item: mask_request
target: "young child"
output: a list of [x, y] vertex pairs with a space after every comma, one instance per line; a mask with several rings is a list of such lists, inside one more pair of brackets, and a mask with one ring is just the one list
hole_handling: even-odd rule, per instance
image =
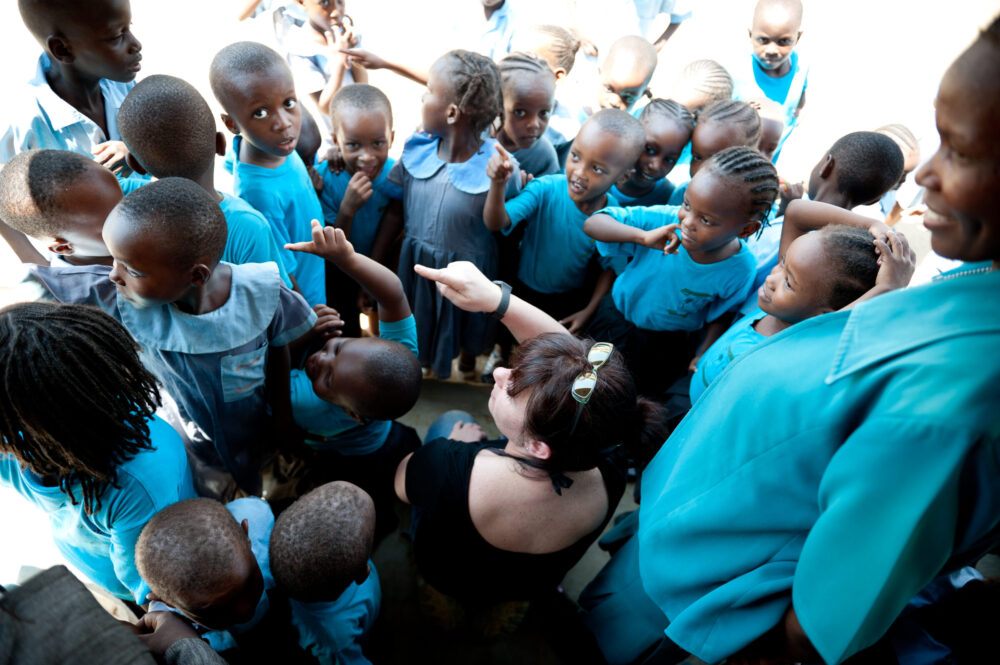
[[[760, 116], [749, 103], [732, 100], [722, 100], [710, 104], [697, 114], [697, 123], [691, 136], [689, 174], [692, 179], [704, 162], [718, 152], [726, 148], [740, 146], [757, 149], [761, 134], [761, 125]], [[683, 201], [688, 182], [683, 182], [671, 193], [669, 205], [680, 205]]]
[[[32, 94], [15, 99], [15, 108], [9, 116], [11, 120], [0, 141], [0, 164], [6, 163], [15, 154], [29, 149], [42, 148], [67, 150], [90, 157], [124, 177], [130, 173], [123, 161], [126, 150], [120, 139], [116, 122], [117, 111], [141, 67], [141, 45], [131, 31], [131, 13], [129, 1], [101, 0], [83, 7], [71, 2], [50, 2], [46, 0], [20, 0], [18, 5], [24, 24], [43, 48], [35, 76], [28, 84]], [[149, 179], [138, 178], [138, 185]]]
[[911, 130], [904, 125], [896, 123], [880, 127], [874, 131], [892, 139], [902, 151], [904, 159], [903, 173], [898, 183], [880, 199], [879, 204], [882, 213], [890, 226], [901, 218], [903, 211], [911, 207], [919, 198], [919, 186], [913, 181], [908, 179], [910, 174], [920, 163], [920, 148], [918, 140]]
[[[111, 173], [89, 158], [76, 153], [61, 150], [37, 149], [16, 154], [0, 171], [0, 230], [22, 262], [68, 266], [111, 265], [112, 259], [101, 235], [105, 220], [111, 211], [122, 199], [122, 189]], [[42, 242], [51, 254], [50, 261], [40, 255], [25, 236]]]
[[155, 379], [139, 362], [136, 344], [121, 325], [95, 308], [47, 303], [23, 303], [0, 309], [0, 383], [5, 397], [0, 405], [0, 485], [14, 489], [48, 515], [58, 549], [77, 568], [99, 586], [115, 596], [143, 604], [148, 589], [136, 570], [134, 546], [146, 521], [162, 507], [195, 495], [181, 437], [154, 413], [160, 401]]
[[745, 100], [762, 96], [772, 100], [783, 107], [785, 129], [775, 153], [775, 160], [780, 154], [780, 149], [796, 126], [799, 114], [804, 105], [808, 74], [808, 68], [801, 60], [799, 53], [794, 50], [801, 36], [802, 6], [800, 0], [759, 0], [755, 8], [752, 24], [748, 31], [752, 49], [752, 58], [749, 71], [743, 66], [737, 69], [735, 98]]
[[607, 340], [621, 348], [644, 394], [657, 394], [686, 372], [695, 346], [691, 334], [709, 323], [705, 345], [692, 355], [696, 357], [724, 331], [724, 316], [744, 301], [755, 269], [754, 257], [743, 241], [762, 226], [777, 194], [778, 181], [774, 166], [755, 150], [736, 146], [714, 154], [694, 176], [685, 194], [682, 206], [607, 208], [587, 220], [583, 230], [597, 241], [601, 255], [632, 255], [632, 260], [615, 281], [612, 291], [601, 303], [586, 332], [595, 339]]
[[369, 662], [361, 650], [380, 611], [381, 591], [378, 576], [370, 557], [373, 548], [376, 514], [372, 499], [357, 486], [344, 482], [331, 482], [305, 494], [279, 515], [270, 534], [269, 547], [270, 566], [276, 588], [288, 596], [293, 623], [299, 631], [299, 645], [322, 662], [362, 664]]
[[515, 164], [500, 146], [487, 166], [492, 184], [484, 206], [483, 218], [487, 228], [509, 234], [522, 223], [527, 227], [521, 245], [516, 290], [519, 296], [567, 324], [572, 333], [582, 329], [609, 288], [615, 274], [607, 269], [600, 279], [595, 279], [593, 260], [596, 253], [594, 241], [583, 232], [583, 225], [587, 218], [602, 208], [618, 206], [616, 199], [608, 193], [614, 183], [633, 165], [642, 148], [645, 137], [641, 123], [626, 112], [616, 109], [604, 109], [591, 116], [583, 126], [573, 143], [566, 166], [566, 173], [545, 176], [532, 180], [519, 195], [504, 203], [504, 193]]
[[[190, 179], [166, 178], [137, 189], [115, 207], [104, 225], [103, 238], [114, 260], [114, 268], [92, 267], [66, 269], [33, 267], [30, 278], [58, 301], [94, 304], [121, 321], [142, 347], [141, 358], [175, 403], [169, 411], [186, 437], [199, 494], [222, 496], [232, 493], [235, 484], [251, 493], [258, 490], [260, 460], [269, 438], [290, 438], [291, 414], [288, 389], [289, 359], [284, 346], [310, 330], [317, 317], [300, 297], [282, 284], [275, 264], [232, 265], [218, 262], [226, 242], [226, 221], [213, 197]], [[269, 436], [273, 422], [278, 434]]]
[[882, 223], [827, 204], [810, 201], [793, 201], [787, 209], [782, 230], [780, 261], [755, 293], [759, 309], [734, 324], [702, 355], [690, 383], [690, 398], [692, 405], [730, 362], [765, 339], [803, 320], [829, 312], [837, 311], [891, 290], [906, 287], [913, 273], [915, 256], [904, 236], [890, 231]]
[[313, 224], [313, 242], [290, 245], [292, 250], [309, 252], [322, 257], [373, 296], [378, 304], [379, 330], [381, 337], [337, 337], [321, 343], [305, 360], [302, 367], [293, 370], [291, 380], [291, 401], [295, 422], [305, 433], [306, 444], [318, 454], [310, 464], [314, 476], [325, 482], [334, 479], [348, 480], [364, 489], [374, 499], [377, 516], [377, 540], [394, 530], [398, 522], [395, 513], [394, 474], [400, 460], [419, 446], [420, 442], [413, 430], [393, 421], [410, 410], [419, 398], [422, 377], [417, 355], [416, 325], [398, 277], [387, 268], [355, 251], [342, 230]]
[[516, 15], [510, 3], [506, 0], [481, 0], [482, 7], [485, 20], [476, 51], [496, 62], [511, 52], [511, 45], [517, 25]]
[[[492, 278], [497, 274], [496, 242], [482, 221], [482, 212], [491, 181], [484, 170], [497, 141], [482, 138], [483, 132], [503, 110], [500, 79], [496, 65], [481, 55], [456, 49], [440, 57], [431, 68], [423, 101], [423, 128], [408, 139], [401, 158], [389, 174], [388, 181], [404, 189], [405, 236], [400, 255], [398, 273], [417, 321], [420, 363], [440, 378], [450, 377], [452, 359], [460, 354], [460, 370], [465, 377], [474, 378], [475, 356], [491, 346], [494, 324], [485, 314], [460, 311], [442, 297], [432, 283], [414, 276], [412, 269], [415, 264], [442, 267], [455, 260], [470, 260]], [[515, 168], [505, 193], [509, 196], [520, 190], [521, 173]]]
[[561, 168], [555, 149], [544, 136], [555, 101], [555, 77], [544, 60], [538, 56], [521, 52], [514, 52], [499, 61], [497, 65], [500, 73], [503, 98], [502, 126], [497, 135], [500, 144], [515, 157], [522, 171], [536, 177], [559, 172]]
[[761, 136], [759, 141], [758, 150], [766, 157], [774, 162], [781, 139], [784, 134], [785, 125], [784, 112], [780, 105], [764, 97], [748, 100], [751, 105], [755, 107], [761, 119]]
[[685, 106], [692, 114], [696, 114], [703, 108], [715, 102], [730, 99], [733, 94], [734, 85], [733, 80], [728, 71], [716, 61], [707, 59], [692, 61], [682, 71], [674, 83], [670, 98]]
[[[210, 77], [213, 93], [225, 111], [221, 119], [234, 136], [232, 147], [234, 159], [234, 192], [263, 214], [268, 221], [279, 248], [290, 242], [307, 242], [311, 236], [310, 220], [323, 218], [321, 205], [306, 167], [295, 150], [301, 125], [301, 113], [288, 66], [275, 51], [253, 42], [238, 42], [221, 49], [211, 64]], [[326, 303], [324, 261], [314, 256], [296, 256], [284, 250], [281, 260], [300, 291], [311, 306]]]
[[597, 99], [600, 108], [614, 108], [631, 112], [642, 96], [652, 96], [648, 91], [648, 86], [657, 65], [657, 52], [651, 43], [642, 37], [631, 35], [618, 38], [612, 45], [598, 70], [599, 76]]
[[275, 262], [287, 286], [292, 286], [267, 220], [242, 199], [217, 191], [214, 184], [215, 158], [217, 153], [224, 153], [225, 141], [221, 133], [217, 132], [211, 109], [195, 88], [179, 78], [163, 75], [146, 77], [132, 89], [121, 105], [118, 120], [122, 138], [129, 151], [127, 161], [136, 172], [158, 178], [177, 177], [187, 178], [201, 185], [218, 203], [226, 217], [227, 239], [221, 260], [232, 264]]
[[633, 169], [612, 188], [611, 192], [622, 206], [646, 206], [667, 204], [675, 186], [666, 178], [690, 142], [695, 125], [694, 116], [684, 106], [673, 100], [653, 99], [642, 111], [639, 118], [646, 135], [644, 147]]

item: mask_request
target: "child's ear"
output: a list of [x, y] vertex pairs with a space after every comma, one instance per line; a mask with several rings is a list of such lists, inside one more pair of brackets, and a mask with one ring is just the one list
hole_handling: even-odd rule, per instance
[[395, 133], [394, 130], [390, 130], [389, 135], [389, 142], [388, 140], [389, 145], [390, 149], [394, 141], [394, 137]]
[[553, 72], [557, 84], [568, 75], [568, 73], [565, 68], [557, 67]]
[[74, 254], [74, 249], [71, 243], [62, 237], [54, 236], [47, 244], [48, 251], [54, 254], [66, 256]]
[[141, 175], [147, 175], [148, 173], [145, 169], [132, 154], [131, 152], [127, 152], [125, 158], [126, 164], [135, 172]]
[[827, 154], [823, 164], [819, 172], [820, 177], [825, 179], [830, 177], [834, 170], [835, 166], [835, 159], [831, 154]]
[[215, 152], [217, 156], [224, 157], [226, 152], [227, 142], [225, 137], [222, 132], [216, 132], [215, 139]]
[[525, 444], [525, 448], [532, 456], [538, 459], [549, 459], [551, 456], [551, 448], [545, 443], [539, 440], [529, 439]]
[[357, 422], [364, 424], [364, 420], [362, 416], [356, 411], [352, 408], [348, 407], [343, 407], [346, 415]]
[[202, 286], [208, 282], [212, 274], [212, 269], [204, 264], [196, 264], [191, 269], [191, 283], [197, 286]]
[[757, 221], [752, 221], [746, 223], [742, 228], [740, 233], [738, 234], [741, 239], [745, 239], [758, 231], [761, 227], [761, 222]]
[[69, 64], [75, 61], [75, 56], [69, 43], [63, 37], [56, 35], [49, 35], [44, 42], [47, 50], [51, 55], [51, 57], [64, 64]]
[[231, 133], [235, 135], [239, 135], [240, 131], [237, 125], [227, 113], [222, 113], [220, 117], [225, 126]]
[[241, 528], [246, 536], [249, 538], [249, 532], [248, 519], [243, 519], [240, 524]]
[[454, 104], [449, 104], [446, 111], [446, 118], [447, 124], [451, 125], [456, 123], [461, 116], [461, 112], [458, 106]]

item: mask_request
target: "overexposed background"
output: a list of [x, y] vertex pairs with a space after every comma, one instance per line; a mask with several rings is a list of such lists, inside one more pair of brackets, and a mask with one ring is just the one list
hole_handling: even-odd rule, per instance
[[[799, 51], [811, 66], [807, 101], [799, 126], [783, 150], [779, 170], [786, 181], [802, 180], [833, 141], [849, 131], [869, 130], [895, 121], [908, 125], [920, 140], [924, 159], [937, 148], [932, 103], [938, 83], [948, 65], [1000, 8], [996, 0], [961, 0], [949, 3], [927, 0], [804, 0], [805, 16]], [[234, 21], [242, 0], [175, 0], [171, 2], [132, 0], [133, 30], [143, 44], [143, 68], [139, 78], [159, 72], [182, 77], [200, 89], [213, 107], [218, 108], [208, 88], [208, 66], [214, 54], [227, 43], [253, 35], [251, 29]], [[349, 0], [346, 7], [363, 39], [362, 46], [390, 59], [428, 67], [437, 56], [452, 48], [474, 48], [483, 20], [478, 0], [368, 0]], [[650, 87], [657, 96], [668, 96], [673, 79], [685, 65], [695, 59], [712, 58], [728, 67], [749, 65], [748, 27], [755, 4], [752, 0], [694, 0], [694, 16], [683, 24], [660, 54], [660, 63]], [[44, 567], [62, 560], [52, 544], [46, 519], [12, 491], [0, 490], [0, 584], [13, 582], [22, 563]], [[8, 95], [18, 95], [22, 83], [33, 76], [40, 49], [22, 25], [14, 0], [0, 4], [0, 88]], [[421, 86], [378, 70], [369, 78], [392, 99], [397, 135], [392, 154], [397, 157], [404, 140], [419, 121]], [[564, 0], [510, 0], [520, 22], [567, 24]], [[16, 260], [0, 242], [0, 288], [18, 273]], [[581, 55], [575, 73], [581, 79], [594, 68]], [[611, 40], [611, 35], [592, 36], [595, 41]]]

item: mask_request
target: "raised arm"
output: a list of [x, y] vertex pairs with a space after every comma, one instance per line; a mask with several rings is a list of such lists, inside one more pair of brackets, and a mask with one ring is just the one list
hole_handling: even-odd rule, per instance
[[398, 277], [390, 270], [376, 261], [356, 252], [341, 229], [328, 226], [324, 227], [316, 220], [312, 220], [312, 241], [307, 243], [293, 243], [286, 245], [287, 249], [315, 254], [329, 261], [354, 280], [375, 298], [379, 306], [379, 320], [388, 322], [399, 321], [411, 314], [408, 302]]
[[[440, 293], [458, 307], [466, 311], [491, 313], [497, 310], [502, 298], [502, 288], [490, 281], [472, 262], [461, 261], [449, 263], [444, 269], [429, 268], [418, 264], [414, 268], [416, 273], [435, 282]], [[570, 334], [566, 328], [553, 318], [541, 310], [512, 294], [506, 311], [501, 320], [518, 342], [546, 333]]]
[[820, 229], [830, 224], [840, 224], [868, 230], [874, 237], [884, 240], [888, 237], [889, 228], [882, 221], [866, 217], [826, 203], [798, 199], [790, 202], [786, 208], [778, 257], [784, 256], [787, 249], [795, 239], [811, 231]]
[[422, 85], [427, 85], [428, 71], [405, 64], [389, 61], [367, 50], [353, 48], [351, 49], [341, 49], [341, 52], [347, 55], [352, 66], [356, 64], [368, 70], [377, 69], [386, 69]]
[[507, 182], [513, 172], [514, 168], [510, 155], [498, 141], [495, 145], [497, 153], [492, 156], [488, 162], [486, 169], [487, 175], [491, 178], [491, 183], [484, 206], [483, 219], [486, 226], [490, 231], [499, 231], [510, 225], [510, 219], [505, 207], [505, 194]]
[[585, 233], [596, 240], [604, 242], [632, 243], [655, 249], [660, 249], [667, 253], [673, 253], [681, 242], [677, 231], [681, 225], [675, 223], [649, 230], [645, 230], [618, 222], [610, 215], [599, 213], [588, 218], [585, 222], [583, 228]]

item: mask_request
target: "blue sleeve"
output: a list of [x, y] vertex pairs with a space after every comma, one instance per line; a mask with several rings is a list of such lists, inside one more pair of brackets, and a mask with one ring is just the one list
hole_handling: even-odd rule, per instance
[[263, 188], [250, 187], [241, 189], [239, 196], [261, 213], [268, 222], [269, 227], [281, 257], [281, 266], [289, 273], [293, 274], [297, 272], [298, 262], [294, 252], [284, 248], [285, 244], [292, 242], [284, 222], [285, 212], [278, 197]]
[[541, 179], [534, 179], [520, 193], [506, 201], [505, 208], [511, 224], [503, 230], [503, 234], [509, 234], [522, 221], [529, 220], [537, 214], [543, 200], [548, 193], [547, 182]]
[[279, 303], [271, 323], [268, 328], [268, 337], [271, 345], [276, 347], [285, 346], [310, 331], [317, 318], [316, 314], [309, 306], [302, 295], [291, 290], [282, 284], [280, 288]]
[[[650, 230], [678, 222], [677, 212], [678, 206], [661, 205], [657, 206], [606, 207], [594, 213], [608, 215], [621, 224], [644, 230]], [[634, 256], [638, 248], [634, 243], [610, 243], [598, 241], [596, 245], [601, 256]]]
[[416, 355], [418, 355], [417, 334], [417, 329], [414, 316], [412, 315], [398, 321], [392, 322], [379, 321], [379, 330], [381, 338], [398, 342], [405, 346]]

